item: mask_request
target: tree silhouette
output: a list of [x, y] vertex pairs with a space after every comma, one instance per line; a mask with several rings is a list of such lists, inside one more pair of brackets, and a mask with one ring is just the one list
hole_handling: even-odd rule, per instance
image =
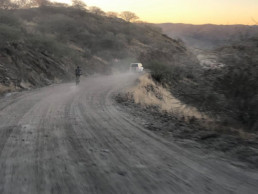
[[87, 5], [81, 0], [72, 0], [72, 6], [78, 9], [82, 9], [82, 10], [86, 9]]
[[129, 11], [123, 11], [120, 15], [121, 18], [128, 22], [132, 22], [137, 20], [138, 19], [140, 18], [134, 13]]
[[0, 3], [0, 9], [11, 9], [18, 8], [17, 4], [14, 3], [9, 0], [1, 0]]
[[91, 8], [89, 9], [91, 13], [92, 13], [99, 15], [103, 15], [101, 16], [105, 15], [105, 12], [98, 7], [94, 6], [91, 6], [93, 7], [89, 7]]

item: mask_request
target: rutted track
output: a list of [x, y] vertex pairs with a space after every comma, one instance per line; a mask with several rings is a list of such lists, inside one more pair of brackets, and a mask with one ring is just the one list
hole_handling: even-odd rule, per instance
[[130, 118], [129, 114], [117, 108], [112, 96], [115, 92], [133, 83], [135, 76], [125, 74], [116, 76], [94, 77], [88, 78], [82, 81], [80, 86], [76, 88], [73, 84], [61, 84], [29, 92], [22, 93], [15, 97], [0, 100], [0, 193], [22, 193], [26, 194], [33, 193], [77, 193], [137, 193], [141, 194], [148, 193], [257, 193], [258, 185], [258, 173], [236, 168], [216, 158], [211, 159], [196, 155], [185, 150], [172, 143], [165, 140], [148, 131], [139, 123], [134, 123]]

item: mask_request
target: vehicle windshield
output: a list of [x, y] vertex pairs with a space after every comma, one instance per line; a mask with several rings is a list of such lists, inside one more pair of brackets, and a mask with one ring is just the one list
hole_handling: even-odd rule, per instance
[[131, 67], [138, 67], [138, 64], [131, 64]]

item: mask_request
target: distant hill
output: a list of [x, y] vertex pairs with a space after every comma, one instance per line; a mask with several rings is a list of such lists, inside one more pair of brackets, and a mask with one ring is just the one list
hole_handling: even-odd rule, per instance
[[217, 47], [226, 45], [235, 42], [254, 37], [254, 36], [258, 36], [258, 25], [253, 26], [239, 25], [213, 25], [211, 24], [201, 25], [181, 24], [171, 23], [164, 23], [155, 25], [159, 27], [163, 30], [163, 32], [172, 38], [178, 39], [182, 39], [188, 46], [204, 49], [212, 49]]

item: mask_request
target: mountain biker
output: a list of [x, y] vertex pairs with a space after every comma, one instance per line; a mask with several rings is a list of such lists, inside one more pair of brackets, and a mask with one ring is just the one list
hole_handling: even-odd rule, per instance
[[76, 69], [75, 69], [76, 83], [78, 85], [80, 81], [81, 71], [80, 67], [78, 65]]
[[79, 66], [77, 66], [77, 68], [75, 70], [75, 75], [76, 77], [80, 77], [81, 75], [81, 70]]

